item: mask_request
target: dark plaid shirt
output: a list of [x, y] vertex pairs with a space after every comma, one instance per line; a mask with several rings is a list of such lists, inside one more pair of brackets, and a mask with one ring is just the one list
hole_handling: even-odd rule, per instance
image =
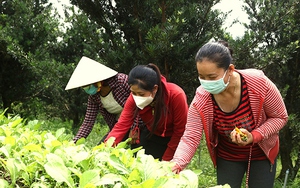
[[[109, 127], [110, 131], [116, 123], [118, 114], [112, 114], [107, 111], [103, 106], [102, 101], [101, 103], [100, 93], [98, 92], [97, 94], [88, 96], [88, 100], [87, 109], [83, 123], [80, 128], [73, 140], [75, 142], [79, 139], [83, 137], [85, 138], [89, 135], [92, 130], [98, 114], [100, 112]], [[111, 79], [110, 79], [108, 83], [111, 89], [114, 98], [120, 106], [124, 107], [124, 105], [130, 93], [130, 87], [128, 84], [128, 77], [127, 75], [122, 73], [118, 73], [118, 74]], [[142, 125], [142, 121], [139, 117], [135, 122], [133, 126], [138, 125], [136, 124]]]

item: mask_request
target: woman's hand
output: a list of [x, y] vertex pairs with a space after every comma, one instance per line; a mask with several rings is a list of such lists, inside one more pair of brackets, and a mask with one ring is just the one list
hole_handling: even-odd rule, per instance
[[230, 135], [231, 139], [232, 142], [235, 143], [240, 146], [244, 146], [252, 143], [253, 141], [253, 137], [251, 133], [247, 130], [243, 128], [239, 129], [236, 127], [231, 133]]
[[182, 170], [181, 169], [178, 164], [174, 163], [176, 164], [172, 167], [172, 172], [177, 173], [175, 174], [180, 174], [178, 173]]

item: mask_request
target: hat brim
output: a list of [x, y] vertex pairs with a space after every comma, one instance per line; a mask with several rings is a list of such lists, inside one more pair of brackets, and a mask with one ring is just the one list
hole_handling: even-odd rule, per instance
[[102, 64], [87, 57], [83, 56], [79, 62], [77, 66], [71, 76], [65, 89], [66, 90], [68, 90], [84, 86], [104, 80], [109, 78], [115, 76], [118, 72]]

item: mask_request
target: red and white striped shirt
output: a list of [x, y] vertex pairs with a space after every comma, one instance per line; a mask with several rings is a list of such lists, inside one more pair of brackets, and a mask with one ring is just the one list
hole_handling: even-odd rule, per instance
[[[276, 157], [279, 151], [279, 131], [284, 127], [288, 120], [288, 114], [282, 97], [279, 91], [273, 82], [266, 77], [262, 71], [254, 69], [247, 69], [245, 70], [236, 70], [245, 80], [247, 85], [251, 109], [255, 124], [254, 129], [250, 132], [253, 136], [253, 144], [257, 143], [271, 163], [273, 164]], [[214, 109], [211, 94], [199, 86], [193, 100], [190, 105], [188, 113], [188, 117], [185, 131], [183, 135], [172, 160], [180, 170], [184, 169], [191, 160], [201, 140], [203, 131], [204, 131], [206, 140], [207, 147], [214, 165], [216, 167], [216, 149], [219, 142], [218, 137], [218, 133], [213, 129], [214, 113]]]
[[214, 99], [213, 95], [211, 95], [213, 100], [214, 110], [214, 118], [213, 122], [215, 131], [218, 132], [218, 140], [219, 140], [217, 148], [217, 156], [224, 159], [234, 161], [249, 161], [249, 152], [251, 148], [252, 155], [251, 160], [263, 160], [267, 158], [261, 148], [256, 144], [243, 146], [239, 146], [231, 141], [230, 134], [235, 127], [247, 129], [250, 132], [255, 129], [255, 123], [251, 108], [250, 103], [247, 85], [244, 78], [241, 75], [241, 96], [239, 104], [237, 108], [231, 112], [227, 113], [222, 111]]

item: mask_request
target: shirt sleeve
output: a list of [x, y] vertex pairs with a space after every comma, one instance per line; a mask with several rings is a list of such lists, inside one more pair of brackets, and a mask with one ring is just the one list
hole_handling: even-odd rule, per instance
[[172, 159], [176, 149], [182, 136], [184, 132], [187, 119], [187, 115], [188, 109], [187, 99], [185, 93], [182, 91], [177, 93], [174, 97], [171, 97], [172, 100], [169, 103], [171, 107], [170, 111], [171, 111], [169, 116], [172, 116], [173, 122], [172, 121], [173, 127], [173, 132], [167, 148], [163, 156], [162, 155], [162, 159], [166, 161], [170, 161]]
[[193, 105], [190, 105], [188, 112], [187, 122], [186, 126], [185, 131], [180, 141], [173, 158], [170, 162], [175, 162], [176, 166], [181, 170], [185, 168], [191, 160], [193, 157], [196, 151], [202, 137], [203, 128], [202, 123], [199, 112], [197, 110]]
[[266, 96], [265, 96], [263, 104], [263, 109], [265, 112], [266, 117], [267, 115], [267, 120], [260, 126], [256, 129], [252, 131], [253, 139], [253, 143], [257, 143], [265, 139], [267, 139], [274, 134], [278, 134], [280, 130], [284, 127], [288, 120], [288, 114], [282, 97], [279, 91], [273, 82], [272, 82], [267, 78], [266, 82], [267, 90]]
[[123, 138], [129, 130], [134, 121], [134, 115], [133, 115], [135, 112], [136, 106], [134, 101], [132, 95], [130, 95], [126, 102], [123, 110], [120, 116], [118, 121], [110, 132], [105, 140], [105, 143], [110, 137], [114, 137], [115, 139], [115, 144], [117, 144], [122, 141]]
[[90, 96], [89, 95], [88, 100], [87, 108], [84, 120], [77, 133], [73, 140], [76, 143], [78, 139], [82, 138], [82, 137], [86, 138], [89, 135], [93, 128], [99, 109], [99, 107], [97, 103], [93, 101], [92, 96]]

